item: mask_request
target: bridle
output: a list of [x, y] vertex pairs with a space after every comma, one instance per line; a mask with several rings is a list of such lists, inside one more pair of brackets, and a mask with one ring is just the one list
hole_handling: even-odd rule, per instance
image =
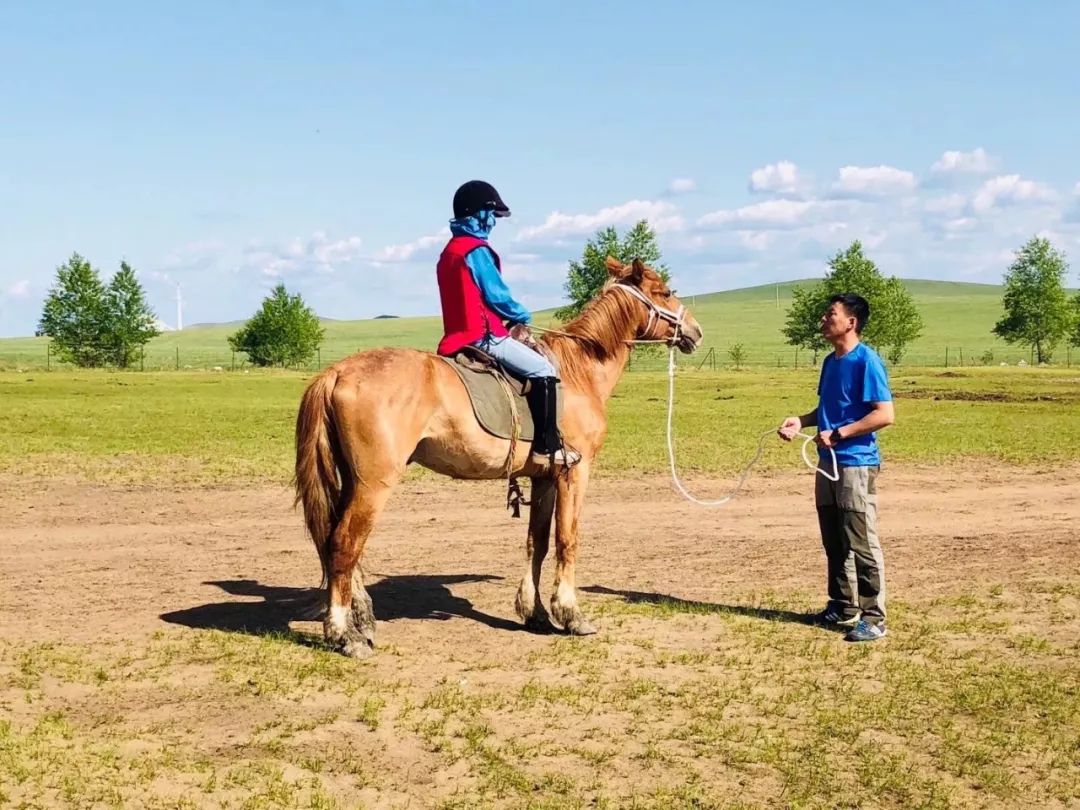
[[[613, 284], [614, 288], [623, 290], [639, 301], [645, 304], [648, 312], [648, 320], [642, 334], [648, 336], [661, 321], [669, 323], [673, 327], [672, 334], [665, 338], [653, 338], [645, 337], [624, 341], [629, 344], [663, 343], [674, 350], [682, 338], [687, 308], [681, 304], [676, 311], [659, 305], [637, 287], [620, 281]], [[542, 333], [556, 335], [581, 341], [581, 336], [563, 331], [530, 325], [529, 328]]]
[[[682, 337], [687, 308], [681, 304], [676, 311], [659, 305], [637, 287], [623, 282], [616, 282], [613, 287], [623, 290], [646, 305], [648, 312], [648, 321], [642, 333], [645, 337], [631, 341], [633, 343], [664, 343], [671, 347], [677, 346]], [[669, 323], [673, 327], [672, 334], [665, 338], [648, 338], [653, 330], [661, 321]]]

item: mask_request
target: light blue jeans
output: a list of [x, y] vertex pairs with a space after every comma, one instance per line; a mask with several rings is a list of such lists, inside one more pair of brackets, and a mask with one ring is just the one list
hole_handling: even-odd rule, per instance
[[556, 377], [555, 369], [545, 357], [511, 337], [496, 337], [490, 336], [473, 344], [493, 357], [508, 368], [512, 372], [526, 378]]

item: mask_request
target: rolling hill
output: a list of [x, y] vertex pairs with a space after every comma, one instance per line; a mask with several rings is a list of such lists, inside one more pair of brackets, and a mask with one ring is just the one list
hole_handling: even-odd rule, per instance
[[[950, 364], [958, 361], [962, 351], [965, 364], [993, 355], [992, 363], [1014, 363], [1029, 356], [1023, 348], [1007, 345], [990, 333], [1001, 312], [1002, 288], [997, 285], [921, 280], [905, 280], [925, 320], [924, 334], [912, 345], [904, 361], [908, 365], [944, 365], [948, 349]], [[705, 329], [705, 344], [699, 355], [684, 362], [701, 362], [712, 348], [716, 364], [729, 364], [727, 350], [736, 343], [743, 343], [749, 365], [793, 365], [795, 350], [785, 344], [780, 332], [794, 287], [813, 282], [802, 280], [693, 296], [684, 299]], [[438, 316], [406, 318], [386, 317], [360, 321], [325, 320], [326, 336], [319, 359], [325, 364], [361, 349], [388, 345], [432, 349], [442, 333]], [[178, 366], [195, 368], [232, 367], [233, 359], [225, 338], [238, 327], [236, 323], [201, 326], [161, 335], [146, 346], [145, 368], [166, 369]], [[0, 339], [0, 368], [41, 368], [45, 366], [47, 341], [43, 338]], [[551, 310], [536, 313], [538, 325], [555, 325]], [[637, 366], [661, 367], [663, 360], [657, 359]], [[1066, 360], [1065, 348], [1061, 348], [1059, 360]], [[243, 355], [236, 357], [237, 366], [243, 365]]]

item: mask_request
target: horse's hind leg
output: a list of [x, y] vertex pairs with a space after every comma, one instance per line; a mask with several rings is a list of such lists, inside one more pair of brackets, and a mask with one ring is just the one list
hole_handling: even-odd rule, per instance
[[374, 653], [375, 631], [375, 619], [371, 597], [365, 588], [360, 564], [367, 539], [392, 490], [391, 484], [379, 482], [372, 485], [361, 483], [351, 490], [347, 506], [331, 538], [329, 565], [328, 609], [324, 622], [324, 636], [331, 646], [354, 658], [365, 658]]
[[522, 579], [515, 602], [515, 609], [527, 628], [535, 632], [551, 632], [550, 618], [539, 594], [541, 570], [549, 548], [551, 526], [554, 513], [556, 492], [554, 479], [549, 478], [533, 478], [530, 493], [531, 501], [527, 542], [528, 567]]

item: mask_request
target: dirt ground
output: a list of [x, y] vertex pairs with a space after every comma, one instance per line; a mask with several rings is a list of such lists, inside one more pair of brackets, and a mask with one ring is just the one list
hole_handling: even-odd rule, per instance
[[[0, 563], [5, 581], [0, 629], [5, 639], [92, 641], [107, 637], [148, 635], [169, 625], [226, 627], [283, 618], [289, 611], [276, 610], [319, 582], [318, 563], [287, 489], [166, 489], [28, 484], [10, 478], [2, 482], [4, 507], [0, 515]], [[731, 505], [705, 509], [682, 501], [663, 478], [592, 482], [585, 511], [578, 583], [586, 610], [593, 592], [643, 592], [718, 604], [749, 591], [821, 591], [823, 570], [809, 475], [758, 477]], [[513, 597], [524, 568], [525, 515], [516, 521], [501, 507], [505, 492], [498, 482], [472, 483], [441, 480], [401, 485], [368, 543], [364, 565], [375, 601], [381, 642], [438, 655], [439, 649], [507, 644], [514, 618]], [[911, 599], [942, 588], [1080, 569], [1080, 489], [1077, 470], [1032, 471], [986, 468], [965, 470], [882, 471], [879, 520], [891, 598]], [[697, 496], [722, 495], [725, 482], [696, 482]]]
[[[512, 520], [502, 506], [505, 493], [499, 483], [414, 482], [401, 485], [368, 545], [365, 567], [378, 621], [379, 654], [369, 663], [341, 662], [390, 688], [389, 706], [398, 712], [362, 738], [377, 774], [366, 781], [321, 768], [324, 788], [346, 806], [352, 797], [373, 806], [426, 805], [487, 784], [492, 801], [518, 795], [491, 779], [486, 758], [477, 771], [469, 757], [442, 757], [437, 735], [405, 731], [411, 705], [431, 709], [434, 689], [490, 695], [502, 688], [518, 696], [536, 675], [565, 673], [568, 641], [578, 659], [603, 648], [604, 678], [678, 680], [680, 650], [709, 654], [722, 634], [717, 615], [779, 605], [772, 618], [797, 617], [823, 606], [824, 568], [813, 507], [811, 475], [757, 476], [736, 502], [715, 510], [682, 502], [663, 478], [593, 481], [586, 507], [578, 583], [582, 606], [601, 631], [593, 641], [523, 633], [513, 612], [514, 593], [524, 569], [525, 519]], [[13, 656], [34, 644], [136, 650], [152, 645], [187, 644], [214, 630], [245, 638], [289, 629], [319, 634], [321, 625], [302, 617], [319, 581], [317, 560], [287, 491], [280, 488], [161, 489], [30, 481], [9, 477], [0, 481], [0, 641]], [[880, 523], [890, 600], [911, 606], [997, 587], [1019, 604], [1030, 584], [1080, 582], [1080, 470], [1026, 470], [979, 466], [932, 469], [884, 469], [880, 478]], [[250, 748], [258, 721], [272, 724], [283, 710], [252, 698], [248, 718], [221, 709], [228, 700], [208, 685], [205, 702], [198, 697], [170, 702], [165, 735], [199, 756], [226, 758], [230, 745]], [[569, 746], [590, 738], [614, 749], [602, 777], [634, 787], [637, 768], [617, 750], [626, 727], [600, 720], [583, 738], [586, 714], [541, 731], [546, 712], [529, 712], [520, 731], [501, 727], [497, 707], [476, 703], [477, 712], [491, 707], [492, 740], [528, 739]], [[145, 739], [149, 699], [115, 694], [108, 708], [94, 702], [86, 687], [45, 687], [46, 700], [80, 722], [96, 712], [130, 738]], [[588, 759], [569, 764], [538, 748], [532, 762], [547, 761], [590, 793]], [[666, 597], [700, 605], [704, 616], [622, 611], [664, 601]], [[631, 653], [650, 649], [670, 652], [676, 667], [660, 678]], [[777, 776], [764, 773], [743, 783], [747, 799], [768, 803]], [[0, 709], [19, 719], [22, 686], [0, 680]], [[727, 481], [693, 481], [701, 498], [721, 495]], [[307, 693], [289, 698], [308, 716], [321, 704]], [[1056, 641], [1076, 644], [1077, 623], [1069, 620]], [[906, 632], [903, 611], [893, 622], [891, 645]], [[306, 732], [323, 748], [334, 735], [317, 729]], [[1017, 609], [1014, 625], [1037, 624], [1037, 617]], [[293, 643], [288, 662], [315, 651]], [[706, 769], [682, 762], [712, 786]], [[549, 590], [553, 568], [549, 559], [543, 585]]]

